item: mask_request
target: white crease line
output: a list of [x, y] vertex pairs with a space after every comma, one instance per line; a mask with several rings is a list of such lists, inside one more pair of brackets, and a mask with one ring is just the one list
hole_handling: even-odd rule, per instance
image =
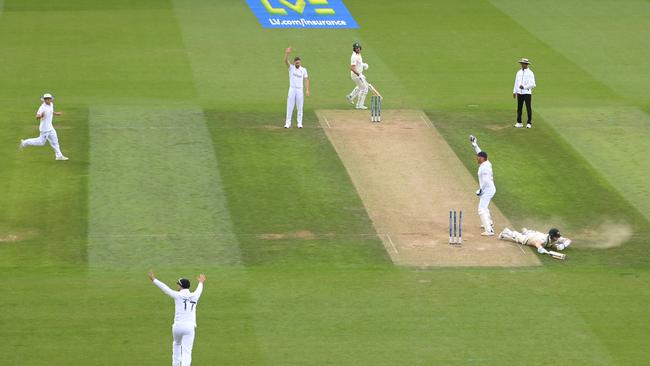
[[387, 233], [385, 234], [389, 242], [396, 254], [399, 254], [399, 252], [393, 242], [389, 234]]
[[331, 129], [331, 126], [326, 116], [324, 115], [323, 114], [323, 118], [326, 123], [329, 129], [330, 127]]
[[[185, 233], [152, 233], [150, 234], [100, 234], [88, 235], [93, 238], [104, 239], [134, 238], [132, 239], [145, 238], [166, 238], [170, 237], [195, 238], [230, 238], [234, 236], [243, 237], [258, 237], [262, 238], [266, 235], [270, 235], [273, 233], [234, 233], [230, 234], [216, 233], [201, 233], [197, 234]], [[325, 240], [353, 238], [355, 239], [376, 238], [378, 233], [356, 234], [323, 234], [315, 233], [314, 237], [303, 239], [304, 240]], [[299, 239], [291, 235], [294, 233], [284, 233], [286, 236], [280, 239]], [[0, 241], [3, 239], [1, 236]]]
[[420, 117], [427, 126], [429, 128], [433, 128], [432, 124], [428, 121], [428, 119], [424, 117], [423, 112], [422, 114], [421, 112]]
[[127, 130], [174, 130], [178, 129], [180, 130], [184, 130], [188, 129], [187, 127], [183, 126], [159, 126], [155, 127], [137, 126], [100, 126], [102, 127], [97, 127], [94, 129], [102, 130], [106, 129]]
[[524, 255], [527, 253], [522, 249], [520, 245], [516, 244], [514, 244], [517, 248], [521, 250]]

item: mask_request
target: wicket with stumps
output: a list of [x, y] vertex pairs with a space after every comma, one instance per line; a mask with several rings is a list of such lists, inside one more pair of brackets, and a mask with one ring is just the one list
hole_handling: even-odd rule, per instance
[[450, 209], [449, 214], [449, 244], [462, 244], [462, 210]]
[[380, 122], [381, 120], [381, 103], [382, 99], [381, 96], [377, 95], [372, 95], [371, 98], [371, 122]]

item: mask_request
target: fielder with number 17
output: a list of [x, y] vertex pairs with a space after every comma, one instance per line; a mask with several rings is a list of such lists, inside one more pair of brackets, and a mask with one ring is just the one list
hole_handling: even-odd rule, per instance
[[153, 283], [174, 300], [175, 304], [175, 313], [174, 322], [172, 326], [173, 343], [172, 366], [191, 366], [192, 351], [195, 334], [196, 322], [196, 314], [197, 306], [203, 290], [203, 284], [206, 279], [205, 274], [200, 274], [197, 279], [198, 285], [194, 292], [190, 292], [190, 280], [182, 278], [177, 281], [178, 291], [173, 290], [163, 283], [155, 278], [155, 273], [151, 269], [148, 274]]

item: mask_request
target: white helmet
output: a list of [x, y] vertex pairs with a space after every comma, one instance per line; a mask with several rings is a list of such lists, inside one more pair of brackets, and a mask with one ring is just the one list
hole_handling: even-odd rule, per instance
[[54, 98], [51, 93], [46, 93], [40, 98], [42, 102], [43, 100], [44, 102], [44, 99], [48, 98], [53, 100]]

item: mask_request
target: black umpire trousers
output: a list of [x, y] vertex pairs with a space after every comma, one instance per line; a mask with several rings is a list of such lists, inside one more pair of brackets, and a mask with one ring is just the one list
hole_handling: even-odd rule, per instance
[[531, 106], [532, 94], [517, 94], [517, 122], [522, 124], [522, 112], [524, 101], [526, 105], [527, 115], [527, 124], [531, 123], [532, 117], [532, 108]]

